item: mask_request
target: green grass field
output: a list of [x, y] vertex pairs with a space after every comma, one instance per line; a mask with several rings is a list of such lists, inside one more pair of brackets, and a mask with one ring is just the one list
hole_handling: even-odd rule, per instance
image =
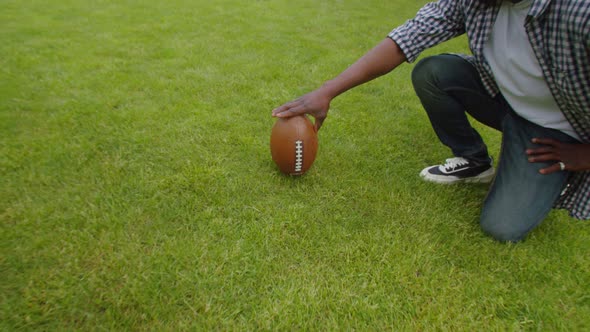
[[[282, 177], [270, 158], [271, 109], [308, 91], [340, 72], [384, 37], [393, 28], [412, 16], [425, 1], [289, 1], [285, 0], [151, 1], [7, 1], [0, 11], [0, 169], [1, 173], [0, 200], [0, 330], [396, 330], [582, 330], [590, 328], [590, 227], [557, 210], [521, 244], [498, 244], [480, 232], [477, 220], [486, 185], [442, 186], [422, 182], [417, 173], [424, 167], [450, 157], [450, 152], [439, 144], [410, 85], [411, 64], [336, 99], [320, 134], [320, 148], [315, 164], [303, 178]], [[460, 38], [424, 53], [467, 52], [465, 39]], [[476, 124], [497, 158], [501, 134]]]

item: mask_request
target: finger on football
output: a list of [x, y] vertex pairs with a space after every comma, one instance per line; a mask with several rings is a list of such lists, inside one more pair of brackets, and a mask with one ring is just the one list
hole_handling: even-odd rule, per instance
[[279, 112], [274, 115], [275, 117], [284, 118], [292, 117], [297, 115], [304, 114], [305, 110], [304, 106], [300, 105], [299, 105], [292, 107]]
[[286, 103], [276, 108], [272, 111], [272, 116], [277, 116], [277, 114], [287, 111], [287, 110], [295, 105], [295, 102], [293, 101]]
[[316, 118], [315, 121], [315, 128], [316, 132], [319, 132], [320, 129], [323, 124], [323, 123], [325, 119], [326, 118]]

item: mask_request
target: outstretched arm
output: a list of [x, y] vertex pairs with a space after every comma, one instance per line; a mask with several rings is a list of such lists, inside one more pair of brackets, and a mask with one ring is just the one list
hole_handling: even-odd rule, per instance
[[327, 115], [331, 101], [337, 96], [350, 89], [388, 73], [406, 60], [405, 56], [397, 44], [392, 39], [388, 38], [381, 42], [335, 78], [326, 82], [319, 88], [311, 92], [281, 106], [272, 111], [272, 115], [276, 117], [289, 117], [302, 114], [309, 114], [315, 117], [316, 121], [316, 130], [319, 130]]

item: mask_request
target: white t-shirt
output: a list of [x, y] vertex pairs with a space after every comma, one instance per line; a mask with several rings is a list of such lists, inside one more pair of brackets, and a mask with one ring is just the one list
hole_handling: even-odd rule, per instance
[[501, 92], [514, 111], [522, 117], [538, 125], [559, 130], [579, 140], [579, 136], [575, 132], [557, 105], [545, 81], [541, 68], [532, 48], [524, 26], [525, 20], [533, 0], [524, 0], [517, 3], [509, 1], [503, 1], [491, 34], [484, 46], [484, 56], [491, 68], [495, 79]]

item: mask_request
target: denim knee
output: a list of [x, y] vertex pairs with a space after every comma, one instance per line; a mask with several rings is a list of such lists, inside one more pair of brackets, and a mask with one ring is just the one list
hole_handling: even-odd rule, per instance
[[[509, 202], [516, 200], [518, 198], [511, 198], [505, 191], [501, 191], [500, 195], [494, 195], [489, 192], [482, 208], [480, 219], [480, 226], [483, 232], [488, 235], [501, 242], [517, 242], [523, 239], [540, 221], [531, 217], [524, 206], [515, 206]], [[497, 174], [495, 183], [492, 186], [492, 193], [497, 184], [498, 178], [502, 174]]]
[[437, 76], [436, 70], [441, 67], [442, 63], [434, 56], [423, 59], [417, 63], [412, 72], [411, 78], [414, 88], [417, 92], [435, 81], [435, 77]]
[[412, 82], [414, 87], [417, 92], [426, 88], [435, 86], [441, 89], [448, 85], [456, 85], [453, 81], [458, 79], [457, 71], [461, 70], [460, 68], [466, 65], [470, 65], [461, 58], [454, 55], [443, 54], [429, 57], [423, 59], [417, 63], [412, 72]]
[[509, 224], [504, 222], [498, 222], [498, 220], [487, 218], [488, 219], [481, 218], [480, 224], [482, 231], [486, 234], [492, 237], [496, 240], [502, 242], [517, 242], [521, 240], [526, 236], [526, 232], [522, 232], [522, 230], [517, 229]]

